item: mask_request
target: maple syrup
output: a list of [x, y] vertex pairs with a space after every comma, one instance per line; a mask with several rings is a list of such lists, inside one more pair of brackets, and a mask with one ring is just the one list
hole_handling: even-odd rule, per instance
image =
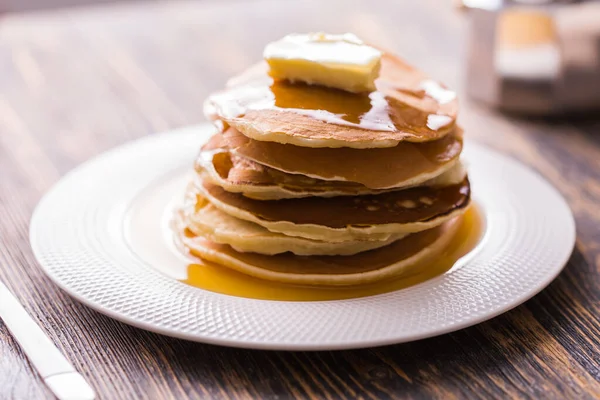
[[[438, 131], [446, 131], [452, 128], [455, 122], [455, 93], [446, 89], [436, 82], [423, 76], [417, 71], [413, 70], [391, 55], [384, 55], [382, 61], [382, 71], [375, 90], [369, 93], [351, 93], [341, 90], [323, 86], [274, 80], [268, 76], [266, 64], [262, 63], [250, 68], [239, 76], [230, 81], [227, 88], [210, 96], [205, 104], [204, 111], [207, 118], [213, 121], [241, 118], [252, 112], [261, 112], [265, 118], [256, 119], [268, 127], [270, 119], [286, 120], [293, 114], [306, 116], [318, 122], [325, 122], [331, 126], [343, 126], [383, 132], [395, 132], [400, 131], [411, 132], [422, 141], [425, 137], [440, 138]], [[265, 113], [276, 113], [269, 117]]]
[[363, 297], [385, 293], [406, 288], [432, 279], [459, 267], [461, 258], [469, 254], [477, 245], [482, 237], [484, 226], [481, 213], [476, 205], [471, 205], [462, 218], [459, 228], [455, 236], [444, 250], [441, 257], [433, 263], [419, 263], [411, 268], [407, 274], [398, 278], [366, 285], [325, 287], [293, 285], [264, 280], [249, 276], [227, 268], [200, 260], [196, 263], [189, 264], [187, 271], [187, 277], [181, 281], [192, 286], [228, 295], [257, 299], [288, 301], [313, 301], [336, 300]]
[[133, 200], [125, 219], [124, 234], [130, 249], [151, 266], [166, 275], [181, 282], [201, 289], [228, 295], [257, 299], [288, 301], [316, 301], [354, 298], [380, 294], [402, 289], [427, 281], [448, 273], [464, 264], [467, 255], [473, 251], [481, 240], [485, 231], [485, 223], [482, 212], [476, 203], [471, 204], [462, 218], [457, 233], [435, 263], [426, 263], [422, 265], [415, 265], [405, 276], [372, 284], [346, 287], [314, 287], [285, 284], [258, 279], [215, 264], [208, 263], [183, 252], [175, 244], [176, 233], [171, 223], [175, 210], [181, 206], [184, 190], [190, 179], [190, 173], [185, 169], [177, 172], [150, 186]]

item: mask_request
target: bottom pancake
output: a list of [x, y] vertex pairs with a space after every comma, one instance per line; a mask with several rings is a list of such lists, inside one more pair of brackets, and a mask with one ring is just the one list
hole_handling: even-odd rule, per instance
[[269, 255], [237, 252], [230, 246], [212, 242], [201, 236], [184, 236], [180, 239], [192, 254], [210, 262], [262, 279], [291, 284], [340, 286], [370, 283], [404, 274], [410, 271], [411, 267], [417, 264], [432, 261], [441, 255], [458, 230], [462, 217], [456, 217], [434, 228], [410, 235], [387, 246], [349, 256], [299, 256], [288, 253]]

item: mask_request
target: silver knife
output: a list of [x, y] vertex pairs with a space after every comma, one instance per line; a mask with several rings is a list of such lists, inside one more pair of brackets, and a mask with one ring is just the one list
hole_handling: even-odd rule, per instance
[[0, 281], [0, 317], [4, 322], [46, 384], [59, 400], [95, 400], [95, 394], [93, 390], [83, 377], [75, 369], [27, 313], [19, 302], [4, 284]]

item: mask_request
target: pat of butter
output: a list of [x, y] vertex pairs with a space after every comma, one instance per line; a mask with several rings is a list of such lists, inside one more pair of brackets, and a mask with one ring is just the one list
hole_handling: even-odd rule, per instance
[[310, 34], [291, 34], [278, 41], [267, 44], [263, 55], [269, 66], [269, 73], [275, 80], [286, 80], [336, 88], [352, 92], [369, 92], [375, 90], [375, 80], [379, 75], [382, 53], [377, 49], [363, 43], [359, 38], [352, 34], [344, 34], [336, 35], [321, 33]]

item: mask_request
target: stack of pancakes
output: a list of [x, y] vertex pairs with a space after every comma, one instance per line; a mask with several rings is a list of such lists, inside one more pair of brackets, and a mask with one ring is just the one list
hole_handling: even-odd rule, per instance
[[195, 178], [188, 191], [187, 204], [182, 213], [182, 240], [191, 253], [205, 260], [260, 278], [282, 282], [315, 285], [347, 285], [371, 282], [405, 273], [414, 263], [432, 260], [439, 255], [455, 233], [470, 200], [470, 186], [459, 157], [462, 150], [462, 130], [455, 124], [458, 107], [455, 94], [391, 54], [384, 53], [375, 92], [356, 94], [330, 88], [272, 80], [265, 63], [258, 64], [230, 81], [224, 90], [210, 96], [205, 104], [205, 114], [218, 126], [218, 132], [202, 147], [195, 166]]

